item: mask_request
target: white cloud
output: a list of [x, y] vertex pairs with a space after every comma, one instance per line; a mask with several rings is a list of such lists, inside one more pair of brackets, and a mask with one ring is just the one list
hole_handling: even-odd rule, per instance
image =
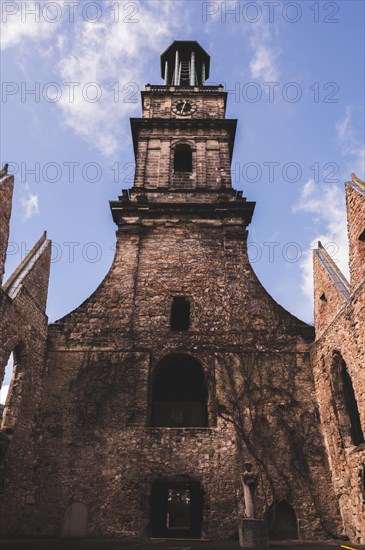
[[[22, 22], [22, 10], [35, 8], [37, 4], [42, 11], [42, 2], [29, 1], [16, 4], [19, 8], [16, 14], [8, 16], [3, 31], [2, 48], [17, 46], [18, 62], [26, 74], [30, 58], [33, 63], [36, 55], [45, 74], [52, 75], [51, 81], [56, 81], [62, 86], [62, 97], [55, 105], [61, 110], [63, 123], [104, 156], [111, 157], [127, 142], [124, 135], [129, 134], [129, 117], [140, 113], [140, 88], [142, 76], [153, 62], [158, 72], [158, 58], [188, 18], [188, 10], [182, 10], [183, 2], [179, 0], [167, 0], [135, 2], [128, 7], [125, 3], [118, 4], [113, 0], [105, 0], [101, 5], [102, 16], [98, 22], [86, 21], [83, 12], [83, 5], [79, 2], [75, 10], [73, 23], [65, 25], [67, 12], [63, 0], [56, 0], [62, 11], [62, 17], [58, 23], [49, 23], [41, 14], [39, 22], [30, 13]], [[33, 196], [23, 201], [27, 218], [37, 212], [37, 197]], [[70, 86], [64, 86], [65, 81], [74, 85], [74, 100], [70, 91]], [[93, 95], [97, 90], [101, 96], [96, 102], [92, 102]], [[88, 85], [96, 82], [97, 87]], [[116, 92], [119, 85], [119, 98]]]
[[276, 63], [275, 54], [272, 48], [268, 46], [261, 45], [257, 45], [255, 48], [254, 56], [250, 62], [250, 71], [251, 77], [257, 79], [261, 79], [265, 82], [273, 82], [277, 81], [279, 72]]
[[40, 210], [39, 209], [39, 200], [38, 195], [31, 193], [30, 189], [28, 184], [24, 184], [22, 190], [22, 194], [20, 198], [20, 201], [23, 212], [23, 222], [30, 220], [34, 215], [39, 214]]
[[[302, 278], [301, 289], [305, 296], [309, 298], [311, 304], [313, 300], [313, 268], [312, 249], [317, 248], [317, 244], [320, 240], [344, 275], [349, 279], [349, 272], [348, 259], [349, 255], [347, 231], [347, 222], [344, 186], [328, 185], [317, 185], [313, 179], [309, 179], [304, 186], [298, 203], [293, 206], [293, 212], [305, 212], [311, 215], [311, 224], [319, 230], [313, 230], [313, 237], [310, 244], [310, 250], [304, 254], [300, 267], [302, 271]], [[353, 171], [361, 178], [364, 174], [365, 148], [355, 129], [352, 109], [347, 105], [343, 117], [336, 123], [336, 135], [341, 154], [345, 158], [346, 164], [343, 176], [348, 179]], [[310, 314], [309, 308], [304, 314], [309, 318]]]
[[261, 79], [265, 82], [274, 82], [278, 80], [279, 76], [279, 70], [277, 62], [277, 57], [279, 52], [277, 47], [272, 44], [273, 40], [273, 35], [268, 23], [262, 19], [253, 25], [252, 25], [249, 37], [249, 42], [253, 50], [253, 56], [249, 64], [250, 70], [250, 76], [255, 79]]
[[347, 225], [345, 201], [345, 195], [344, 190], [334, 185], [320, 186], [316, 185], [313, 179], [309, 179], [306, 183], [302, 191], [300, 199], [297, 204], [292, 208], [294, 212], [302, 211], [312, 215], [313, 224], [322, 226], [322, 231], [318, 231], [312, 239], [309, 251], [304, 254], [300, 267], [302, 271], [302, 280], [301, 289], [304, 294], [311, 299], [313, 299], [313, 281], [312, 250], [317, 247], [317, 242], [320, 240], [327, 250], [341, 271], [348, 277], [348, 254]]
[[[347, 172], [347, 177], [349, 180], [350, 173], [355, 172], [362, 180], [365, 174], [365, 146], [362, 139], [360, 138], [355, 130], [353, 120], [353, 115], [351, 107], [347, 105], [343, 118], [336, 123], [336, 130], [338, 142], [342, 155], [347, 158], [347, 164], [346, 168]], [[363, 117], [363, 112], [359, 115]]]
[[1, 387], [0, 394], [0, 403], [4, 405], [6, 401], [6, 400], [10, 385], [4, 385]]
[[[20, 2], [4, 2], [2, 10], [1, 29], [1, 49], [15, 47], [27, 40], [34, 42], [44, 42], [50, 38], [57, 29], [59, 22], [49, 22], [53, 19], [57, 19], [57, 12], [54, 10], [61, 9], [62, 4], [62, 0], [56, 0], [48, 6], [44, 17], [42, 14], [42, 3], [35, 0], [23, 0]], [[59, 8], [55, 6], [59, 3]]]
[[10, 383], [13, 373], [14, 361], [14, 357], [13, 353], [11, 353], [8, 360], [4, 373], [4, 378], [2, 381], [2, 386], [0, 392], [0, 402], [1, 404], [5, 404], [10, 385]]
[[[118, 23], [113, 20], [113, 10], [108, 10], [103, 20], [96, 24], [80, 21], [75, 26], [72, 37], [61, 41], [61, 48], [63, 54], [56, 67], [62, 82], [76, 82], [74, 102], [70, 101], [69, 94], [63, 94], [61, 100], [57, 104], [62, 111], [64, 123], [88, 143], [106, 157], [113, 157], [125, 143], [125, 134], [130, 131], [127, 125], [129, 116], [140, 112], [140, 92], [139, 87], [143, 73], [152, 61], [158, 64], [158, 57], [169, 43], [177, 26], [182, 24], [178, 3], [167, 0], [142, 3], [140, 9], [134, 16], [139, 23], [129, 23], [120, 18]], [[90, 98], [98, 90], [101, 97], [97, 102], [90, 102]], [[97, 87], [89, 86], [91, 82], [97, 83]], [[168, 27], [165, 20], [169, 21]]]

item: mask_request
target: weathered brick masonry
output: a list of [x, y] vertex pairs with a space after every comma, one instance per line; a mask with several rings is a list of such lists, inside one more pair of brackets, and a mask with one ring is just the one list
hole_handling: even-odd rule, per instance
[[[314, 253], [315, 315], [316, 341], [311, 350], [313, 368], [315, 379], [317, 396], [335, 490], [339, 500], [341, 512], [347, 535], [353, 540], [365, 543], [365, 445], [364, 441], [365, 411], [365, 244], [365, 183], [354, 180], [346, 184], [346, 192], [350, 257], [350, 285], [321, 245]], [[350, 397], [344, 388], [352, 386], [354, 395]]]
[[326, 538], [342, 533], [342, 522], [335, 495], [336, 473], [330, 471], [319, 417], [310, 354], [315, 330], [284, 310], [266, 292], [251, 269], [247, 254], [247, 230], [255, 206], [232, 189], [230, 167], [237, 121], [225, 118], [226, 93], [222, 87], [204, 86], [209, 74], [209, 57], [196, 42], [176, 42], [161, 56], [165, 86], [148, 86], [142, 94], [143, 118], [131, 120], [137, 170], [133, 188], [110, 204], [117, 230], [116, 255], [110, 271], [96, 291], [80, 307], [48, 328], [47, 355], [43, 370], [43, 324], [39, 340], [38, 374], [42, 392], [36, 393], [34, 410], [28, 400], [16, 422], [36, 420], [23, 436], [21, 454], [16, 470], [13, 455], [9, 454], [10, 468], [4, 494], [4, 529], [7, 534], [45, 535], [80, 534], [95, 536], [188, 534], [192, 536], [227, 537], [236, 532], [238, 516], [244, 513], [240, 477], [244, 462], [252, 462], [259, 476], [257, 515], [269, 518], [272, 537]]
[[[0, 310], [1, 320], [0, 343], [0, 356], [1, 380], [11, 352], [14, 357], [13, 377], [3, 413], [0, 436], [0, 448], [2, 504], [6, 507], [6, 514], [2, 510], [1, 519], [7, 521], [7, 513], [15, 522], [22, 521], [23, 513], [28, 511], [22, 509], [26, 502], [33, 502], [34, 487], [33, 482], [34, 467], [37, 460], [37, 441], [34, 437], [33, 429], [38, 415], [44, 372], [48, 321], [45, 311], [48, 287], [51, 247], [44, 234], [0, 290]], [[9, 222], [11, 210], [14, 179], [11, 175], [3, 177], [0, 183], [1, 217], [1, 284], [4, 270], [5, 257], [9, 234]]]

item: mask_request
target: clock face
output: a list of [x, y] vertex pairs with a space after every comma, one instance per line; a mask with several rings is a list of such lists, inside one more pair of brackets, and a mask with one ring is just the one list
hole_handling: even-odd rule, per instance
[[172, 107], [172, 111], [176, 114], [183, 116], [191, 115], [196, 111], [197, 107], [195, 103], [190, 100], [182, 99], [180, 99], [173, 102]]

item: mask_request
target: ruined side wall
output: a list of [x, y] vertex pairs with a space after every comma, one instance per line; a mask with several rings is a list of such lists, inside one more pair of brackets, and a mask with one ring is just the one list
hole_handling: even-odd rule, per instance
[[[340, 288], [336, 282], [329, 274], [323, 262], [322, 257], [327, 262], [335, 275], [337, 276], [338, 269], [336, 265], [324, 249], [314, 250], [313, 255], [314, 289], [314, 315], [316, 334], [317, 339], [327, 328], [336, 316], [343, 308], [348, 303], [349, 293], [345, 295], [341, 292]], [[341, 274], [341, 278], [349, 289], [349, 286]]]
[[6, 254], [9, 236], [9, 225], [12, 206], [12, 201], [14, 181], [14, 176], [5, 176], [0, 184], [0, 285], [2, 284], [5, 266]]
[[316, 386], [316, 390], [324, 436], [328, 453], [334, 487], [338, 496], [346, 533], [352, 540], [364, 543], [365, 539], [364, 521], [365, 513], [365, 502], [361, 487], [361, 470], [365, 461], [365, 450], [354, 446], [349, 435], [348, 417], [341, 417], [340, 404], [336, 398], [334, 375], [334, 352], [339, 352], [345, 361], [351, 377], [363, 429], [365, 433], [365, 385], [364, 368], [365, 362], [364, 351], [365, 301], [365, 286], [363, 285], [355, 298], [334, 321], [313, 346], [311, 355]]
[[[340, 356], [345, 361], [352, 383], [359, 413], [362, 429], [365, 435], [365, 355], [364, 338], [365, 316], [364, 243], [358, 239], [364, 227], [365, 213], [365, 196], [350, 183], [346, 185], [350, 255], [351, 290], [345, 299], [334, 282], [329, 276], [318, 255], [318, 251], [314, 251], [314, 271], [316, 340], [311, 349], [311, 357], [323, 432], [325, 439], [334, 487], [339, 501], [346, 534], [350, 539], [361, 543], [365, 543], [365, 496], [362, 487], [361, 474], [365, 461], [364, 445], [355, 446], [350, 433], [350, 419], [345, 402], [342, 387], [339, 388], [337, 361]], [[319, 300], [323, 291], [327, 297], [327, 302]]]
[[358, 239], [365, 230], [365, 187], [356, 189], [349, 182], [346, 186], [346, 199], [348, 222], [348, 230], [350, 257], [350, 272], [352, 293], [365, 279], [365, 235], [362, 240]]
[[9, 527], [7, 518], [15, 517], [17, 510], [34, 505], [33, 469], [38, 441], [34, 437], [33, 429], [37, 418], [43, 385], [47, 332], [47, 317], [45, 313], [45, 304], [47, 295], [51, 250], [50, 242], [48, 245], [26, 276], [17, 295], [12, 299], [4, 289], [0, 289], [1, 324], [0, 337], [0, 376], [2, 376], [11, 352], [14, 352], [15, 364], [12, 381], [8, 394], [2, 419], [1, 433], [7, 441], [7, 448], [2, 457], [2, 472], [6, 472], [0, 514], [2, 521], [2, 530]]

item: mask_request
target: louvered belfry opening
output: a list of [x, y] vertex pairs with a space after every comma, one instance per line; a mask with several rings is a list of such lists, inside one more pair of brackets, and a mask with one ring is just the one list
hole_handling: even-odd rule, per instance
[[204, 49], [195, 41], [174, 41], [170, 46], [161, 56], [161, 75], [166, 86], [179, 86], [183, 87], [192, 86], [204, 86], [206, 81], [209, 77], [210, 67], [210, 57]]
[[152, 425], [158, 427], [207, 427], [207, 391], [204, 372], [200, 362], [188, 355], [182, 354], [173, 354], [164, 359], [156, 366], [153, 386], [152, 407]]

